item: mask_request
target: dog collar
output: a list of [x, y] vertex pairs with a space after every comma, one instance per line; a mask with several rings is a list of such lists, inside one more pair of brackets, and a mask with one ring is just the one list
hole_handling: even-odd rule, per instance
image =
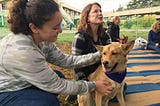
[[110, 73], [106, 73], [107, 77], [108, 77], [113, 80], [119, 83], [121, 83], [124, 79], [126, 75], [127, 71], [126, 73], [126, 69], [122, 72]]

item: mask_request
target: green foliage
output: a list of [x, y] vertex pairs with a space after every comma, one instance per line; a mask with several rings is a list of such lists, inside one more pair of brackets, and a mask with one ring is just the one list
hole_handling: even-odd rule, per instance
[[[149, 29], [145, 31], [141, 30], [137, 30], [139, 31], [137, 33], [136, 30], [127, 30], [121, 29], [120, 35], [122, 36], [125, 35], [129, 37], [129, 41], [135, 39], [137, 38], [135, 37], [141, 37], [145, 39], [147, 39], [147, 37]], [[61, 33], [63, 34], [59, 34], [58, 37], [57, 42], [72, 42], [74, 38], [75, 34], [73, 33]], [[7, 35], [9, 32], [8, 28], [4, 27], [0, 27], [0, 39]]]
[[125, 21], [123, 25], [125, 27], [123, 28], [131, 29], [132, 25], [133, 25], [132, 21]]
[[138, 23], [142, 26], [140, 27], [146, 28], [151, 27], [151, 26], [155, 20], [152, 16], [144, 16], [146, 17], [142, 17], [138, 19], [139, 22]]
[[[122, 36], [124, 35], [129, 37], [129, 41], [134, 40], [138, 37], [141, 37], [147, 40], [148, 35], [148, 31], [140, 31], [140, 29], [137, 33], [136, 30], [130, 30], [132, 31], [128, 30], [122, 30], [120, 33], [121, 37]], [[57, 42], [72, 42], [74, 38], [74, 33], [66, 33], [58, 35], [58, 37]]]
[[151, 6], [160, 6], [160, 0], [152, 0]]
[[144, 8], [156, 6], [160, 6], [160, 0], [131, 0], [127, 5], [127, 10], [130, 9], [135, 9]]
[[149, 29], [154, 22], [155, 20], [156, 19], [152, 16], [138, 16], [140, 17], [136, 16], [138, 17], [133, 17], [129, 20], [127, 19], [123, 21], [122, 20], [121, 26], [122, 28], [133, 29], [137, 28], [140, 29]]
[[121, 5], [119, 5], [118, 9], [115, 11], [123, 11], [123, 6]]
[[9, 29], [6, 27], [0, 27], [0, 39], [7, 35], [9, 33]]
[[124, 30], [120, 32], [121, 36], [125, 36], [123, 35], [128, 36], [128, 41], [134, 40], [139, 37], [143, 38], [147, 40], [148, 38], [148, 31], [140, 31], [136, 32], [136, 30], [128, 31], [130, 30]]

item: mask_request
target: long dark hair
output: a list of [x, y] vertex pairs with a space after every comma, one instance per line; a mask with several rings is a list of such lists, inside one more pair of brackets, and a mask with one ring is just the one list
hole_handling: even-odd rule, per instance
[[53, 0], [10, 0], [12, 1], [8, 2], [8, 8], [9, 12], [8, 23], [11, 31], [16, 34], [18, 33], [22, 33], [26, 35], [31, 34], [33, 34], [32, 33], [29, 27], [29, 23], [32, 23], [37, 27], [41, 28], [44, 24], [45, 23], [50, 20], [54, 13], [58, 11], [59, 11], [59, 7], [57, 3]]

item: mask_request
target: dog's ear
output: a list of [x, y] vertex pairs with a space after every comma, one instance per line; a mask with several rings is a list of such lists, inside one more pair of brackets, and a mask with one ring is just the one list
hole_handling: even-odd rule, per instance
[[121, 45], [122, 50], [125, 54], [126, 55], [131, 51], [134, 45], [135, 41], [136, 40], [133, 40], [129, 42]]
[[94, 45], [97, 50], [101, 52], [102, 52], [103, 48], [103, 46], [98, 45]]

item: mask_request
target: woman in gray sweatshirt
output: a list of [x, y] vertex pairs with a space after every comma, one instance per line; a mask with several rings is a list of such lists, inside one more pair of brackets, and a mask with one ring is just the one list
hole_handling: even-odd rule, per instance
[[58, 93], [59, 94], [70, 94], [74, 95], [79, 94], [84, 94], [94, 90], [98, 91], [105, 95], [111, 94], [112, 90], [112, 86], [108, 82], [102, 81], [91, 82], [81, 81], [70, 81], [60, 77], [49, 67], [47, 63], [49, 63], [65, 68], [75, 68], [88, 66], [100, 61], [100, 56], [99, 52], [92, 54], [77, 56], [68, 55], [63, 53], [55, 46], [53, 42], [57, 41], [58, 34], [62, 32], [61, 25], [62, 20], [62, 16], [57, 3], [53, 0], [13, 0], [8, 3], [9, 17], [8, 22], [11, 32], [0, 41], [0, 75], [0, 102], [2, 106], [12, 106], [10, 105], [19, 106], [59, 106], [59, 103], [56, 97]]

